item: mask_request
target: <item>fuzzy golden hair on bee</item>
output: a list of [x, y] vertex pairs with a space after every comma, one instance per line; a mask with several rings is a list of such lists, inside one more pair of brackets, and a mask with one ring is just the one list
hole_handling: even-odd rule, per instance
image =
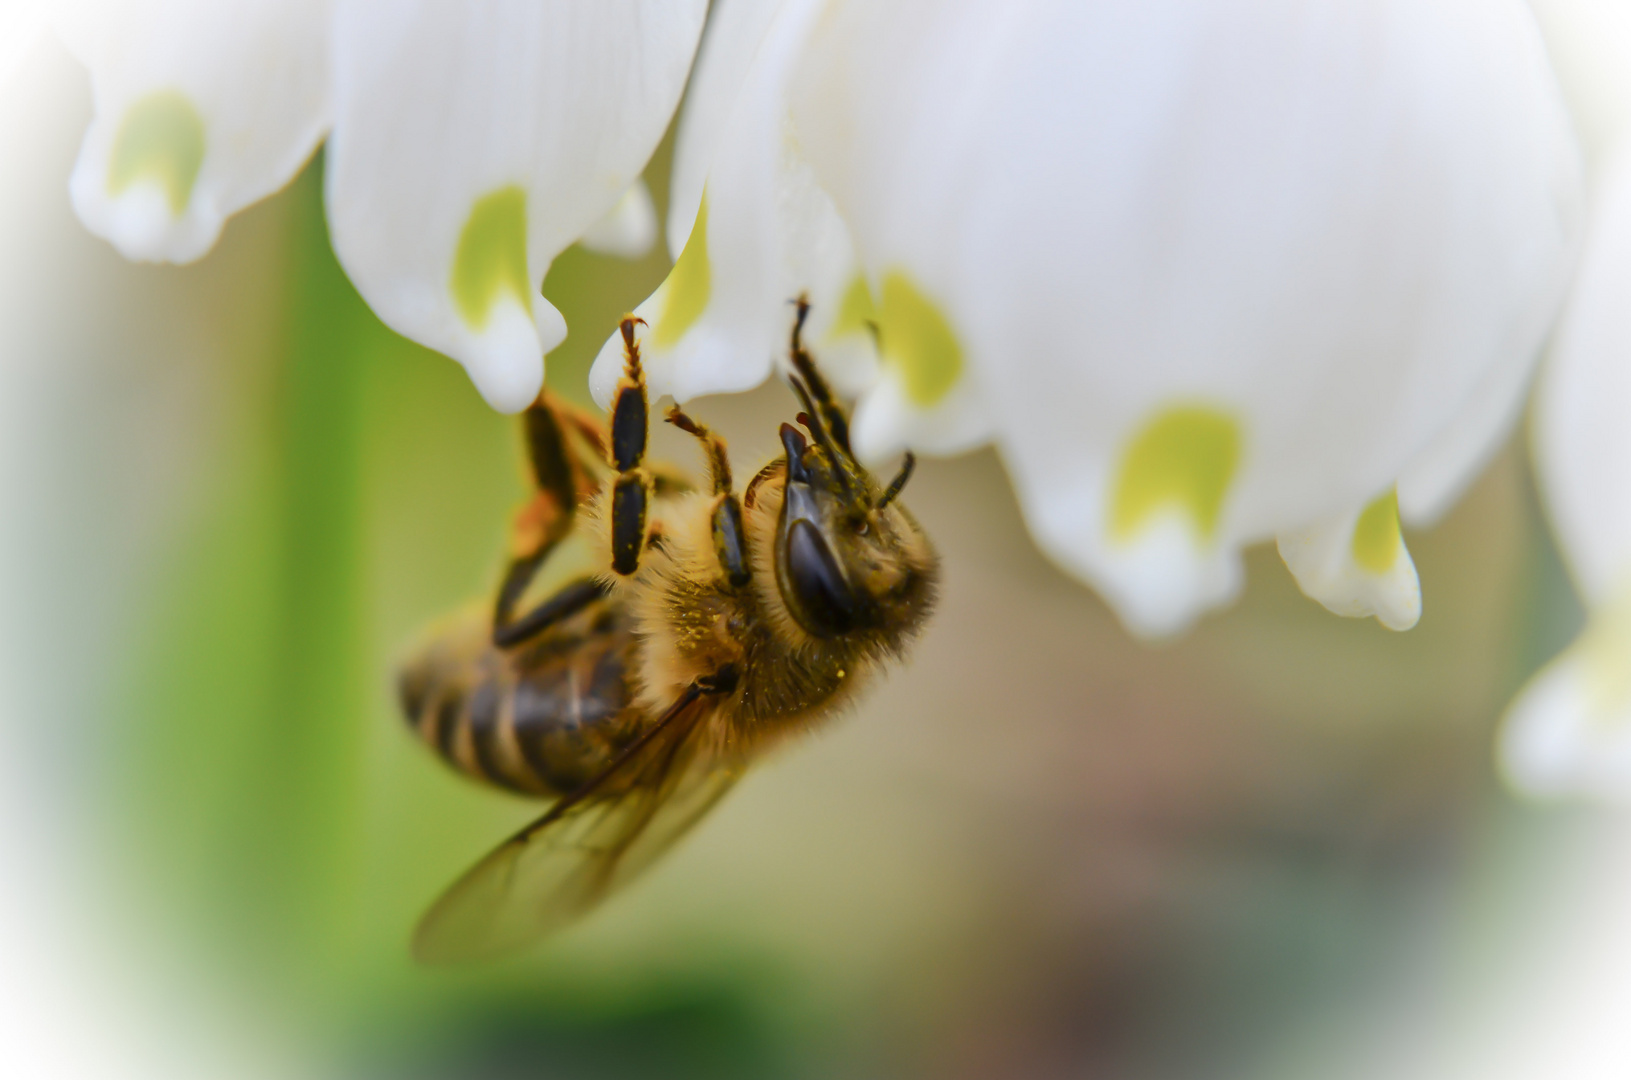
[[[788, 383], [802, 408], [779, 431], [783, 453], [758, 469], [739, 494], [725, 441], [677, 406], [664, 419], [694, 438], [706, 466], [703, 481], [646, 460], [649, 406], [635, 318], [622, 323], [627, 358], [606, 428], [545, 392], [525, 414], [524, 431], [537, 491], [517, 515], [510, 560], [486, 622], [460, 621], [405, 665], [400, 681], [403, 708], [414, 731], [450, 764], [477, 780], [556, 801], [546, 812], [457, 881], [424, 918], [415, 939], [415, 954], [430, 963], [491, 956], [534, 940], [593, 908], [681, 837], [771, 748], [821, 726], [849, 708], [887, 664], [904, 658], [934, 605], [940, 564], [929, 539], [899, 499], [914, 464], [909, 454], [893, 480], [883, 485], [850, 452], [846, 416], [799, 337], [808, 306], [800, 300], [789, 354]], [[584, 536], [596, 571], [563, 585], [522, 613], [532, 580], [570, 536]]]

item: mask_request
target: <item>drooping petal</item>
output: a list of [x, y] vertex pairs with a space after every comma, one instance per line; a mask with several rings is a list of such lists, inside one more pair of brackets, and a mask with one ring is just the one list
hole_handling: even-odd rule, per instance
[[335, 251], [369, 305], [394, 329], [462, 362], [488, 403], [506, 412], [525, 408], [541, 386], [543, 354], [565, 337], [564, 321], [538, 290], [554, 257], [612, 210], [636, 179], [664, 131], [681, 93], [705, 15], [705, 0], [642, 3], [637, 0], [512, 0], [476, 5], [452, 5], [423, 0], [343, 0], [335, 21], [334, 125], [327, 174], [328, 209]]
[[[1104, 591], [1136, 630], [1169, 633], [1229, 596], [1240, 545], [1337, 518], [1387, 488], [1461, 416], [1504, 414], [1556, 306], [1577, 226], [1580, 171], [1572, 130], [1531, 15], [1518, 0], [1347, 1], [1305, 6], [1164, 0], [1011, 5], [995, 0], [836, 0], [816, 30], [792, 95], [798, 137], [875, 281], [900, 274], [949, 328], [962, 364], [934, 363], [932, 383], [949, 395], [966, 377], [991, 421], [1035, 536], [1057, 560]], [[1470, 422], [1465, 462], [1479, 458], [1490, 422]], [[1444, 469], [1453, 488], [1467, 464]]]
[[1532, 433], [1536, 469], [1546, 507], [1570, 573], [1587, 608], [1588, 625], [1580, 637], [1522, 692], [1509, 711], [1501, 753], [1508, 777], [1521, 787], [1542, 794], [1575, 793], [1623, 798], [1631, 796], [1631, 143], [1608, 171], [1601, 186], [1580, 271], [1539, 389]]
[[1533, 452], [1545, 504], [1572, 576], [1589, 608], [1612, 603], [1631, 574], [1631, 147], [1630, 143], [1599, 191], [1581, 265], [1537, 395], [1533, 431]]
[[1518, 789], [1541, 797], [1584, 796], [1619, 802], [1631, 800], [1631, 602], [1622, 601], [1597, 610], [1580, 638], [1536, 675], [1509, 707], [1500, 738], [1500, 761], [1507, 780]]
[[636, 180], [610, 211], [584, 233], [579, 241], [587, 249], [603, 254], [632, 259], [645, 255], [656, 241], [658, 230], [657, 212], [649, 190], [643, 180]]
[[[786, 81], [820, 5], [816, 0], [790, 0], [777, 6], [751, 0], [730, 0], [713, 17], [697, 73], [698, 103], [689, 106], [679, 135], [669, 238], [674, 244], [676, 224], [690, 218], [689, 231], [670, 277], [635, 312], [649, 324], [640, 334], [648, 381], [654, 394], [670, 394], [682, 401], [699, 394], [745, 390], [763, 381], [786, 348], [796, 296], [805, 295], [813, 305], [805, 336], [834, 384], [848, 394], [871, 382], [875, 368], [869, 326], [873, 304], [872, 288], [860, 273], [845, 226], [811, 173], [790, 130], [786, 106]], [[622, 366], [622, 339], [613, 333], [590, 371], [591, 392], [603, 403], [608, 400]]]
[[1304, 593], [1336, 614], [1353, 617], [1375, 616], [1386, 628], [1402, 631], [1413, 627], [1422, 613], [1420, 587], [1414, 564], [1400, 534], [1398, 497], [1391, 491], [1358, 510], [1278, 538], [1278, 550]]
[[73, 205], [85, 225], [131, 259], [185, 263], [201, 257], [213, 246], [227, 217], [284, 186], [309, 157], [329, 124], [329, 0], [246, 0], [228, 5], [208, 0], [84, 0], [59, 6], [57, 28], [69, 50], [90, 69], [95, 113], [69, 182]]

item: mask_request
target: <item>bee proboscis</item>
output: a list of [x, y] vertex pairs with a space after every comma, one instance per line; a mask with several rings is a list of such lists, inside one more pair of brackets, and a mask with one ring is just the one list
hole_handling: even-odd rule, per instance
[[[705, 486], [645, 461], [649, 409], [634, 317], [622, 320], [626, 365], [606, 425], [545, 391], [523, 416], [535, 493], [516, 516], [510, 561], [491, 612], [439, 635], [404, 667], [399, 681], [403, 707], [416, 732], [447, 761], [478, 780], [555, 801], [547, 812], [495, 849], [446, 891], [421, 921], [414, 942], [417, 957], [434, 963], [490, 956], [529, 943], [587, 911], [642, 870], [694, 825], [769, 747], [832, 716], [888, 659], [900, 657], [932, 608], [939, 564], [928, 539], [897, 498], [913, 469], [910, 453], [892, 482], [881, 486], [851, 453], [847, 417], [800, 340], [808, 305], [799, 300], [787, 377], [804, 410], [779, 429], [783, 452], [760, 469], [737, 496], [724, 440], [674, 406], [666, 419], [699, 440], [709, 464]], [[516, 612], [539, 569], [574, 531], [586, 535], [603, 570], [565, 585], [523, 615]]]

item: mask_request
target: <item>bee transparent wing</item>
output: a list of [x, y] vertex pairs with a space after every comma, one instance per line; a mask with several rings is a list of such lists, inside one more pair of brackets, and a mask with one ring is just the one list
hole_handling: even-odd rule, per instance
[[590, 785], [557, 803], [550, 811], [493, 851], [448, 889], [422, 918], [414, 937], [415, 958], [433, 964], [489, 958], [529, 944], [587, 912], [644, 870], [706, 814], [739, 778], [740, 769], [698, 753], [694, 738], [710, 708], [693, 690], [676, 702], [654, 728]]

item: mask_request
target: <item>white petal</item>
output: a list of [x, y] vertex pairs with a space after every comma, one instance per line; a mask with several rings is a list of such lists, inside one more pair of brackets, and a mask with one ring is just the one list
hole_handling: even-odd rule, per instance
[[704, 0], [644, 4], [634, 0], [512, 0], [479, 5], [452, 5], [423, 0], [344, 0], [335, 21], [334, 129], [328, 162], [327, 197], [334, 246], [350, 277], [375, 312], [394, 329], [463, 362], [490, 405], [509, 412], [527, 406], [542, 382], [542, 355], [565, 337], [564, 321], [537, 292], [552, 260], [614, 207], [635, 181], [665, 129], [682, 90], [705, 13]]
[[1578, 794], [1623, 801], [1631, 796], [1631, 298], [1631, 144], [1623, 144], [1619, 157], [1602, 168], [1583, 260], [1552, 352], [1542, 376], [1532, 430], [1534, 455], [1541, 492], [1567, 565], [1589, 611], [1587, 626], [1580, 638], [1536, 677], [1509, 709], [1501, 754], [1509, 779], [1521, 789], [1541, 795]]
[[70, 180], [72, 201], [85, 226], [132, 259], [181, 262], [198, 259], [212, 247], [227, 217], [282, 187], [309, 157], [327, 127], [329, 112], [328, 58], [329, 0], [245, 0], [229, 5], [210, 0], [120, 0], [116, 2], [63, 4], [57, 22], [66, 45], [90, 70], [95, 111]]
[[1404, 631], [1415, 625], [1421, 614], [1420, 587], [1414, 564], [1400, 534], [1398, 504], [1392, 491], [1359, 509], [1306, 529], [1279, 536], [1277, 548], [1304, 593], [1338, 615], [1354, 617], [1374, 616], [1388, 629]]
[[[860, 275], [846, 228], [805, 163], [789, 127], [785, 101], [785, 82], [820, 5], [818, 0], [790, 0], [779, 8], [753, 54], [747, 73], [738, 80], [699, 70], [699, 85], [717, 87], [739, 81], [740, 88], [720, 129], [698, 121], [681, 134], [687, 141], [683, 160], [700, 160], [699, 142], [714, 144], [691, 233], [668, 280], [634, 312], [648, 322], [640, 337], [652, 394], [670, 394], [681, 402], [700, 394], [740, 391], [761, 383], [786, 349], [793, 313], [789, 302], [803, 294], [813, 304], [805, 338], [837, 388], [850, 394], [873, 380], [876, 366], [867, 322], [872, 306], [868, 283]], [[614, 332], [602, 348], [590, 375], [591, 391], [604, 405], [622, 368], [622, 341]], [[738, 45], [712, 47], [701, 63], [740, 66], [743, 50]], [[762, 20], [763, 11], [735, 2], [723, 9], [723, 16]], [[731, 42], [748, 35], [722, 31], [710, 40]]]
[[1518, 789], [1539, 796], [1582, 795], [1617, 801], [1631, 800], [1631, 604], [1621, 602], [1593, 615], [1580, 639], [1538, 674], [1510, 706], [1501, 738], [1500, 757], [1506, 778]]
[[[1592, 177], [1598, 177], [1631, 124], [1631, 6], [1619, 0], [1531, 0], [1574, 118]], [[1432, 525], [1452, 505], [1506, 436], [1523, 406], [1535, 358], [1515, 352], [1485, 381], [1458, 419], [1407, 467], [1397, 486], [1403, 519], [1417, 526]]]
[[1530, 0], [1581, 134], [1583, 146], [1593, 171], [1613, 156], [1617, 145], [1631, 126], [1631, 5], [1621, 0]]
[[1473, 482], [1507, 438], [1522, 411], [1542, 349], [1540, 343], [1551, 326], [1553, 314], [1564, 293], [1567, 279], [1557, 277], [1551, 297], [1528, 307], [1529, 325], [1514, 325], [1512, 345], [1499, 351], [1497, 358], [1456, 416], [1405, 467], [1396, 484], [1400, 515], [1413, 526], [1428, 527], [1436, 523]]
[[643, 180], [637, 180], [610, 211], [583, 234], [579, 241], [585, 248], [600, 253], [628, 259], [640, 258], [649, 251], [656, 240], [658, 229], [657, 213], [649, 190]]
[[4, 91], [27, 55], [42, 37], [46, 26], [47, 14], [43, 0], [15, 0], [0, 7], [0, 91]]
[[[1631, 129], [1631, 6], [1618, 0], [1533, 0], [1533, 6], [1582, 140], [1591, 175], [1598, 180]], [[1521, 408], [1530, 373], [1529, 364], [1508, 364], [1486, 383], [1464, 414], [1399, 478], [1399, 512], [1414, 525], [1432, 525], [1461, 493], [1505, 437]]]
[[1238, 596], [1244, 581], [1240, 554], [1199, 532], [1190, 516], [1175, 508], [1160, 510], [1141, 525], [1137, 544], [1108, 541], [1086, 549], [1080, 539], [1092, 532], [1074, 513], [1082, 504], [1050, 499], [1026, 490], [1022, 477], [1015, 483], [1028, 510], [1029, 527], [1041, 548], [1062, 567], [1082, 578], [1096, 581], [1100, 591], [1132, 633], [1150, 639], [1170, 638], [1187, 630], [1201, 611], [1231, 603]]
[[714, 0], [678, 124], [670, 186], [666, 239], [672, 256], [677, 259], [691, 233], [713, 159], [717, 153], [739, 95], [764, 38], [782, 4], [782, 0]]
[[1544, 500], [1574, 580], [1590, 607], [1607, 603], [1631, 570], [1631, 149], [1608, 170], [1598, 194], [1581, 266], [1539, 389], [1532, 434], [1534, 454]]
[[[1162, 509], [1177, 509], [1209, 550], [1195, 565], [1230, 565], [1240, 545], [1330, 519], [1387, 487], [1460, 416], [1502, 414], [1513, 393], [1555, 306], [1579, 215], [1580, 165], [1569, 121], [1530, 14], [1517, 0], [1352, 0], [1300, 7], [1159, 0], [1011, 5], [995, 0], [836, 0], [815, 33], [792, 97], [804, 151], [843, 214], [872, 277], [905, 276], [951, 329], [993, 423], [1034, 533], [1059, 560], [1106, 592], [1131, 624], [1169, 623], [1174, 605], [1158, 575], [1133, 574], [1133, 547], [1172, 544], [1156, 527]], [[1188, 618], [1227, 595], [1218, 575], [1189, 570]]]
[[856, 404], [850, 432], [856, 456], [868, 463], [880, 462], [908, 449], [934, 454], [957, 454], [981, 444], [989, 437], [988, 419], [980, 404], [977, 389], [971, 380], [957, 387], [931, 410], [923, 410], [914, 403], [909, 385], [895, 365], [886, 366]]

